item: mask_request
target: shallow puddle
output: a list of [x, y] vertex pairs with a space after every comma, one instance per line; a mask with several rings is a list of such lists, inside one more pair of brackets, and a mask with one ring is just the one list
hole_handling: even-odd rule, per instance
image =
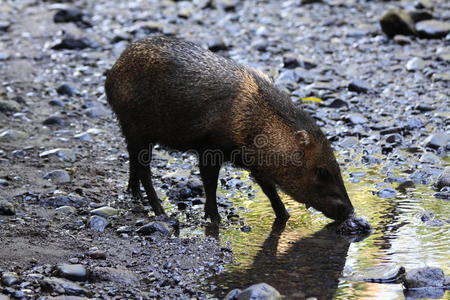
[[[371, 193], [379, 189], [375, 185], [383, 182], [383, 177], [376, 168], [370, 170], [353, 168], [345, 171], [345, 179], [350, 197], [359, 215], [367, 218], [373, 227], [373, 233], [361, 241], [352, 241], [336, 234], [325, 226], [332, 222], [319, 213], [307, 211], [304, 206], [289, 199], [284, 200], [292, 217], [284, 227], [273, 224], [274, 216], [269, 202], [262, 193], [258, 192], [255, 199], [250, 200], [245, 196], [232, 198], [234, 206], [239, 208], [246, 224], [251, 228], [250, 232], [242, 232], [242, 225], [231, 226], [219, 234], [221, 241], [230, 243], [234, 254], [235, 262], [229, 265], [224, 273], [210, 280], [221, 288], [216, 294], [221, 297], [232, 288], [242, 288], [258, 282], [265, 282], [275, 287], [288, 299], [303, 299], [307, 297], [315, 297], [319, 299], [402, 299], [406, 296], [400, 284], [383, 284], [347, 281], [343, 278], [369, 267], [395, 264], [403, 266], [407, 269], [428, 266], [434, 266], [442, 268], [446, 274], [450, 276], [450, 239], [449, 230], [450, 202], [432, 197], [435, 192], [430, 186], [418, 186], [399, 193], [393, 198], [381, 198]], [[437, 219], [443, 220], [445, 224], [441, 226], [430, 226], [423, 222], [417, 215], [425, 211], [432, 211]], [[433, 297], [450, 299], [450, 292], [438, 291]], [[349, 173], [357, 176], [359, 182], [351, 183]], [[398, 183], [390, 183], [382, 187], [397, 187]], [[415, 299], [413, 295], [408, 295], [408, 299]]]

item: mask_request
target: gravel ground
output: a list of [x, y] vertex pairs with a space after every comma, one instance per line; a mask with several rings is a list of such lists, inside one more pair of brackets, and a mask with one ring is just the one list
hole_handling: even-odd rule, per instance
[[[175, 205], [170, 220], [156, 220], [146, 216], [148, 208], [134, 201], [125, 193], [128, 169], [125, 145], [115, 118], [107, 105], [103, 89], [104, 74], [130, 41], [151, 35], [175, 35], [198, 43], [220, 54], [264, 71], [292, 95], [292, 100], [312, 114], [332, 141], [344, 164], [353, 157], [348, 153], [358, 153], [363, 165], [382, 164], [389, 180], [398, 180], [389, 171], [401, 167], [413, 183], [432, 185], [441, 174], [450, 149], [450, 35], [435, 40], [413, 36], [390, 39], [381, 31], [379, 20], [389, 8], [414, 9], [415, 1], [328, 0], [307, 5], [301, 1], [237, 1], [231, 0], [149, 1], [64, 1], [4, 0], [0, 6], [0, 216], [0, 272], [3, 276], [0, 292], [21, 299], [35, 298], [39, 296], [76, 295], [100, 298], [210, 298], [216, 286], [206, 286], [206, 278], [220, 273], [231, 258], [230, 250], [211, 238], [176, 237], [178, 231], [207, 225], [201, 216], [203, 195], [194, 158], [189, 155], [158, 150], [153, 165], [158, 193]], [[227, 166], [222, 177], [222, 188], [232, 192], [239, 187], [251, 196], [254, 192], [251, 182], [236, 179], [237, 171]], [[450, 1], [434, 0], [432, 13], [435, 19], [450, 23]], [[241, 220], [227, 198], [219, 200], [225, 224]], [[78, 282], [66, 279], [81, 270], [87, 271]], [[443, 187], [436, 197], [450, 199], [448, 188]], [[80, 265], [80, 269], [63, 272], [67, 264]], [[182, 220], [182, 224], [173, 224], [173, 218]], [[142, 230], [137, 235], [136, 230], [146, 224], [150, 224]]]

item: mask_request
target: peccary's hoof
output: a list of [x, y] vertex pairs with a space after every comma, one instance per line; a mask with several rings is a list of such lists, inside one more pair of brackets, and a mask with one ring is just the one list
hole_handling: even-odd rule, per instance
[[346, 235], [350, 235], [365, 234], [369, 233], [373, 230], [367, 220], [361, 217], [352, 216], [347, 219], [337, 226], [336, 231], [339, 234]]

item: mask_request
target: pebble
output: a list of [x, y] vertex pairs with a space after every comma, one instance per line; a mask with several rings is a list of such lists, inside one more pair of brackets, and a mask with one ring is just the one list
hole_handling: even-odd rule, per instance
[[402, 45], [408, 45], [412, 43], [412, 41], [410, 37], [409, 36], [401, 35], [398, 34], [394, 36], [394, 40], [397, 44]]
[[7, 32], [11, 25], [11, 23], [7, 21], [1, 20], [0, 23], [0, 31]]
[[0, 99], [0, 112], [6, 113], [11, 112], [16, 112], [20, 111], [20, 106], [16, 101], [4, 100]]
[[60, 277], [71, 280], [72, 281], [86, 281], [88, 278], [88, 272], [85, 266], [84, 266], [80, 264], [61, 264], [57, 266], [56, 265], [55, 272], [59, 278]]
[[221, 39], [220, 38], [216, 38], [209, 41], [207, 46], [209, 50], [213, 52], [224, 51], [228, 50], [229, 48], [225, 42]]
[[92, 142], [94, 141], [92, 137], [86, 132], [85, 132], [78, 134], [74, 135], [74, 138], [83, 142]]
[[89, 225], [91, 229], [101, 232], [103, 232], [107, 226], [109, 226], [110, 223], [109, 222], [107, 219], [97, 215], [93, 215], [95, 216], [91, 216], [89, 220]]
[[396, 35], [414, 35], [416, 32], [414, 23], [411, 16], [407, 11], [403, 10], [395, 9], [397, 10], [391, 10], [387, 12], [381, 17], [380, 22], [381, 27], [383, 31], [389, 38], [393, 38]]
[[118, 215], [119, 211], [116, 209], [108, 206], [104, 206], [93, 210], [91, 210], [91, 214], [100, 216], [105, 218]]
[[57, 212], [68, 215], [73, 214], [74, 214], [78, 211], [77, 210], [76, 208], [72, 206], [69, 206], [65, 205], [67, 206], [62, 206], [55, 209]]
[[17, 273], [11, 272], [4, 272], [1, 277], [1, 281], [2, 285], [9, 287], [19, 283], [20, 279]]
[[366, 93], [370, 91], [371, 89], [371, 87], [365, 82], [361, 80], [357, 79], [352, 81], [351, 81], [348, 86], [348, 90], [352, 92], [362, 93]]
[[88, 117], [95, 118], [102, 118], [107, 117], [111, 114], [109, 110], [102, 106], [96, 106], [86, 109], [86, 114]]
[[281, 294], [273, 287], [266, 283], [258, 283], [251, 286], [242, 291], [238, 289], [233, 290], [228, 293], [224, 299], [225, 300], [257, 300], [255, 299], [262, 300], [278, 300], [282, 299]]
[[392, 188], [385, 188], [380, 190], [375, 193], [378, 197], [385, 198], [395, 198], [397, 194], [396, 190]]
[[425, 267], [423, 268], [418, 268], [407, 271], [404, 281], [405, 286], [409, 289], [413, 288], [434, 287], [443, 287], [445, 282], [445, 275], [442, 269], [434, 267]]
[[283, 67], [287, 69], [293, 69], [299, 67], [308, 70], [315, 68], [317, 65], [315, 62], [308, 58], [300, 55], [287, 55], [283, 57]]
[[71, 181], [71, 179], [69, 173], [64, 170], [53, 170], [44, 175], [44, 177], [43, 178], [51, 181], [52, 183], [57, 184], [67, 183]]
[[53, 277], [49, 277], [41, 280], [40, 283], [42, 290], [47, 292], [67, 295], [78, 296], [89, 296], [89, 293], [86, 289], [75, 283], [65, 279]]
[[107, 254], [105, 253], [107, 252], [98, 249], [98, 248], [95, 247], [90, 249], [89, 250], [87, 253], [88, 256], [93, 259], [102, 259], [102, 260], [106, 259]]
[[84, 198], [78, 195], [74, 194], [71, 194], [67, 195], [58, 195], [47, 197], [40, 197], [39, 200], [39, 204], [44, 207], [52, 207], [57, 208], [63, 206], [71, 206], [79, 208], [80, 207], [87, 205], [87, 200]]
[[14, 205], [8, 201], [4, 200], [0, 200], [0, 215], [15, 215], [16, 211]]
[[77, 92], [73, 87], [66, 83], [65, 83], [61, 85], [56, 89], [56, 90], [59, 95], [65, 95], [70, 97], [76, 94], [77, 94]]
[[449, 166], [445, 168], [439, 177], [437, 181], [436, 186], [439, 190], [445, 187], [450, 187], [450, 166]]
[[12, 129], [8, 129], [0, 133], [0, 142], [9, 142], [24, 139], [28, 137], [28, 136], [25, 132], [18, 130]]
[[81, 10], [74, 8], [71, 8], [67, 9], [61, 9], [56, 12], [52, 20], [56, 23], [75, 22], [81, 21], [83, 16], [83, 14]]
[[418, 71], [422, 70], [426, 67], [427, 63], [422, 59], [417, 57], [410, 59], [407, 63], [405, 67], [408, 71]]
[[165, 222], [155, 221], [147, 224], [141, 227], [137, 230], [137, 233], [144, 235], [150, 235], [156, 232], [158, 232], [164, 235], [169, 236], [171, 235], [171, 231], [169, 227]]
[[62, 148], [55, 148], [57, 149], [53, 149], [42, 152], [38, 155], [42, 158], [55, 157], [57, 157], [64, 161], [71, 162], [75, 162], [76, 160], [76, 155], [74, 151], [70, 149]]
[[64, 126], [65, 124], [65, 123], [64, 119], [58, 116], [50, 116], [41, 123], [44, 125], [55, 125]]
[[368, 221], [365, 218], [353, 216], [347, 219], [337, 226], [336, 231], [339, 234], [348, 235], [363, 234], [370, 233], [372, 229]]
[[86, 38], [65, 37], [58, 43], [53, 46], [52, 49], [57, 50], [62, 50], [66, 49], [73, 50], [80, 50], [93, 47], [92, 43]]
[[344, 119], [352, 124], [356, 125], [357, 124], [364, 124], [368, 122], [367, 118], [365, 118], [362, 114], [356, 113], [350, 113], [345, 116]]
[[442, 147], [446, 147], [450, 142], [450, 135], [449, 135], [445, 133], [441, 133], [437, 132], [438, 133], [434, 133], [425, 139], [423, 143], [426, 147], [437, 148]]
[[433, 39], [437, 39], [445, 37], [446, 35], [450, 33], [450, 23], [437, 20], [427, 20], [419, 22], [415, 25], [418, 35], [421, 37]]

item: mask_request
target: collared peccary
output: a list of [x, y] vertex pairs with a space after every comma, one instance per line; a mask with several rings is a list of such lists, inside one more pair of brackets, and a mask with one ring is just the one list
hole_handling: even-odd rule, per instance
[[165, 214], [153, 187], [149, 163], [152, 145], [156, 144], [182, 151], [193, 150], [198, 153], [200, 173], [206, 194], [205, 215], [215, 222], [220, 222], [216, 199], [216, 191], [219, 171], [223, 162], [230, 161], [237, 166], [249, 170], [256, 181], [270, 200], [277, 218], [287, 219], [289, 215], [277, 192], [277, 187], [297, 201], [316, 208], [332, 219], [343, 220], [352, 215], [354, 210], [346, 191], [337, 162], [327, 139], [311, 117], [291, 102], [289, 95], [275, 87], [268, 77], [262, 73], [217, 55], [193, 43], [174, 38], [162, 37], [152, 37], [132, 43], [108, 72], [105, 87], [108, 100], [117, 116], [127, 143], [130, 170], [128, 187], [134, 197], [141, 197], [140, 188], [142, 184], [155, 214]]

